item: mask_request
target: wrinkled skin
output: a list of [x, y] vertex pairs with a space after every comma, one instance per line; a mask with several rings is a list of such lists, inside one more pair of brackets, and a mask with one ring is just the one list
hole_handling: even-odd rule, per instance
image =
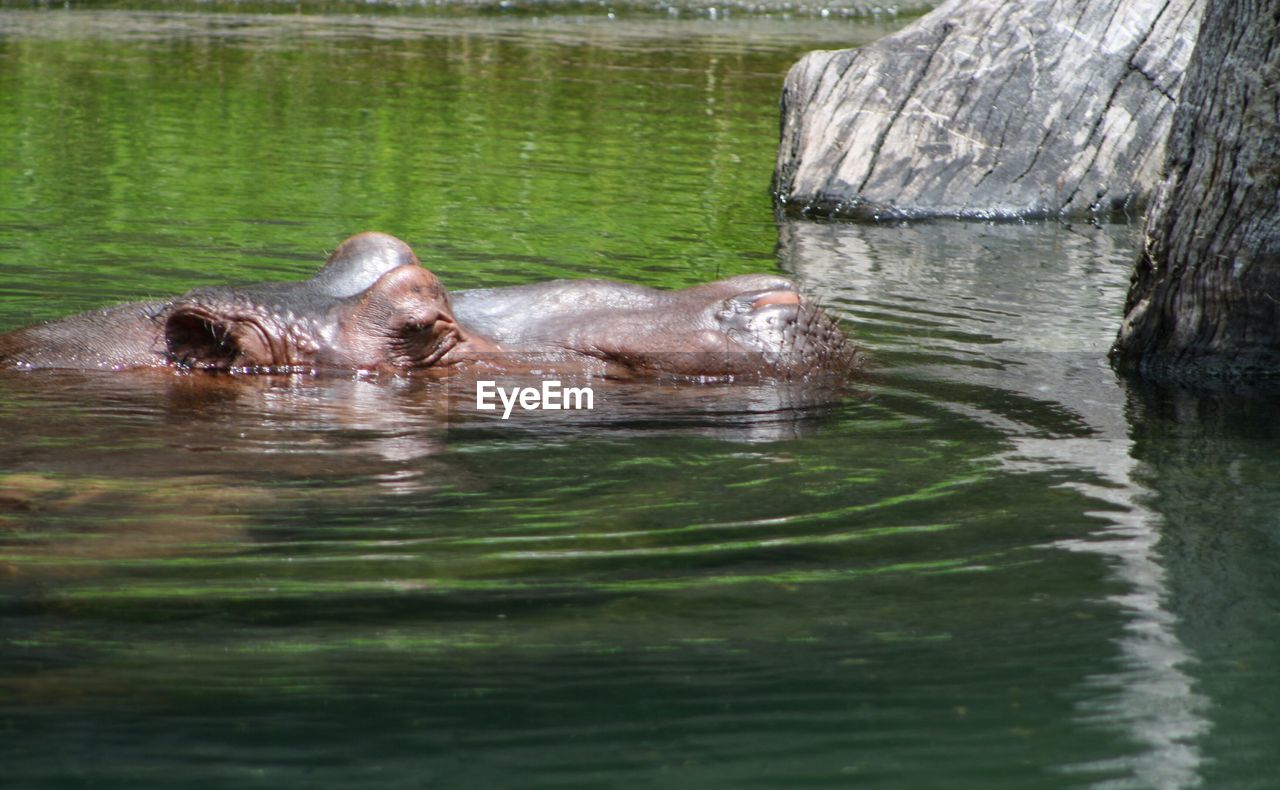
[[451, 296], [402, 241], [385, 234], [364, 232], [342, 243], [315, 277], [303, 282], [198, 289], [169, 301], [130, 303], [0, 335], [0, 367], [107, 369], [150, 367], [247, 372], [278, 372], [319, 370], [408, 371], [457, 369], [579, 371], [615, 376], [665, 375], [720, 378], [753, 375], [790, 377], [818, 372], [847, 373], [854, 365], [856, 355], [832, 320], [798, 294], [792, 281], [771, 275], [745, 275], [675, 292], [598, 280], [566, 281], [459, 292]]

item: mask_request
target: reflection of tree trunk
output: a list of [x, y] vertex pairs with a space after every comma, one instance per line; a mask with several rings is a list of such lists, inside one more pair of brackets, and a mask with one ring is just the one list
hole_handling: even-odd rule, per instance
[[1112, 353], [1116, 361], [1149, 367], [1246, 371], [1280, 368], [1280, 132], [1280, 40], [1280, 0], [1210, 0], [1199, 41], [1188, 70], [1169, 143], [1165, 180], [1148, 222], [1146, 244], [1136, 268], [1126, 306], [1126, 316]]
[[1196, 661], [1184, 667], [1209, 704], [1203, 711], [1211, 726], [1193, 740], [1205, 763], [1201, 771], [1205, 787], [1271, 788], [1276, 786], [1274, 715], [1280, 696], [1280, 675], [1274, 669], [1280, 661], [1280, 553], [1280, 466], [1273, 451], [1280, 432], [1273, 405], [1280, 389], [1271, 384], [1244, 394], [1235, 382], [1222, 388], [1231, 392], [1186, 391], [1132, 379], [1126, 380], [1135, 482], [1150, 492], [1142, 501], [1159, 516], [1160, 541], [1155, 548], [1168, 580], [1165, 604], [1175, 618], [1177, 635]]
[[1146, 201], [1156, 184], [1174, 106], [1199, 25], [1203, 0], [952, 0], [898, 33], [861, 49], [811, 52], [790, 71], [783, 92], [783, 129], [774, 178], [775, 197], [792, 214], [863, 217], [960, 216], [983, 217], [1104, 213]]

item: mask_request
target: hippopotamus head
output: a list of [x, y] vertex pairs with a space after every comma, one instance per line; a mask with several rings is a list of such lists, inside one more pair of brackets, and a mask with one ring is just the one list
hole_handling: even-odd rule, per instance
[[411, 249], [401, 240], [382, 233], [363, 233], [349, 239], [337, 248], [317, 275], [304, 282], [196, 289], [170, 302], [157, 318], [163, 322], [164, 353], [168, 361], [181, 367], [211, 370], [283, 371], [316, 368], [362, 369], [366, 370], [423, 368], [447, 362], [445, 358], [471, 340], [455, 319], [444, 287], [433, 273], [423, 268]]
[[796, 378], [831, 370], [841, 374], [855, 367], [855, 354], [832, 319], [800, 295], [792, 281], [773, 275], [744, 275], [672, 292], [601, 280], [565, 280], [456, 293], [453, 300], [403, 241], [382, 233], [362, 233], [342, 243], [313, 278], [302, 282], [206, 287], [164, 302], [132, 303], [0, 334], [0, 368], [99, 368], [176, 367], [180, 369], [247, 372], [289, 372], [328, 369], [364, 371], [482, 368], [487, 371], [548, 369], [625, 377], [677, 376], [701, 379], [748, 377]]

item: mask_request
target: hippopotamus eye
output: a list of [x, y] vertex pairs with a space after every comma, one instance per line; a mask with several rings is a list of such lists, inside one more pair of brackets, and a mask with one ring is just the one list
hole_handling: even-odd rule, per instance
[[397, 327], [391, 339], [389, 356], [391, 363], [399, 367], [425, 367], [433, 364], [445, 353], [455, 340], [447, 322], [435, 321], [425, 321], [419, 318], [412, 318], [406, 320]]
[[434, 328], [434, 323], [421, 321], [416, 319], [404, 322], [396, 328], [392, 342], [404, 346], [417, 344], [430, 343]]

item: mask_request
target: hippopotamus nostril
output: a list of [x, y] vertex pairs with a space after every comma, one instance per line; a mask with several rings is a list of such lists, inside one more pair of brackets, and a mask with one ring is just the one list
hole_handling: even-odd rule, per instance
[[752, 308], [759, 309], [769, 305], [799, 305], [801, 300], [800, 295], [793, 291], [785, 290], [768, 292], [757, 297], [752, 303]]

